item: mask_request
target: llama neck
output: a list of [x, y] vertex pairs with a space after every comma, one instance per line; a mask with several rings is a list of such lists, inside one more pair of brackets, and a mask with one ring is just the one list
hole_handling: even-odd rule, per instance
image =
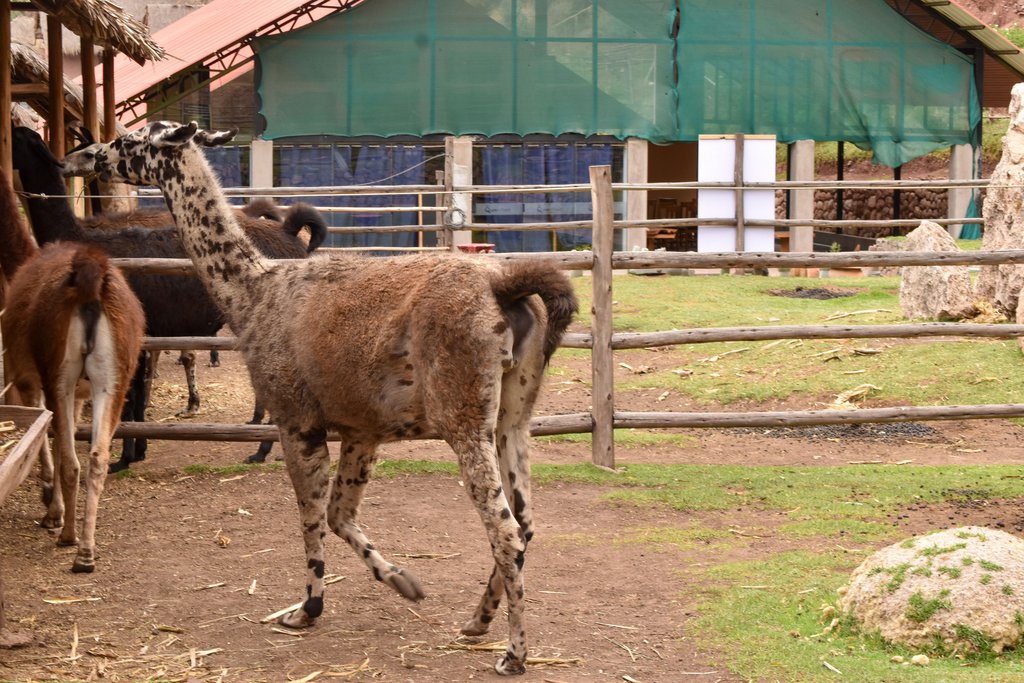
[[28, 197], [27, 204], [33, 232], [39, 244], [44, 244], [59, 240], [70, 240], [81, 239], [78, 223], [69, 201], [63, 196], [67, 194], [67, 189], [59, 169], [47, 162], [38, 161], [35, 168], [22, 170], [20, 174], [23, 188], [27, 194], [46, 195], [46, 197]]
[[11, 183], [4, 172], [0, 168], [0, 222], [0, 268], [6, 278], [10, 279], [19, 266], [36, 253], [38, 249], [30, 237], [19, 210], [18, 202], [13, 190]]
[[270, 269], [271, 265], [262, 255], [238, 224], [221, 190], [219, 183], [202, 154], [196, 147], [182, 149], [179, 167], [174, 167], [170, 178], [162, 179], [160, 184], [167, 204], [174, 218], [184, 248], [192, 260], [199, 277], [235, 328], [239, 312], [247, 308], [246, 304], [258, 296], [260, 276]]

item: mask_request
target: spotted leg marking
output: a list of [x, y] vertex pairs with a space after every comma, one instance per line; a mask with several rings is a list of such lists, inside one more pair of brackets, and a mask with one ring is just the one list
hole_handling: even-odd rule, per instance
[[326, 430], [320, 426], [309, 425], [304, 428], [281, 425], [279, 430], [287, 468], [296, 496], [298, 504], [307, 564], [307, 578], [306, 597], [301, 607], [281, 617], [279, 623], [294, 628], [302, 628], [312, 626], [323, 611], [324, 573], [324, 540], [326, 533], [326, 514], [329, 456], [326, 440]]
[[358, 525], [357, 518], [362, 495], [371, 475], [376, 458], [376, 443], [360, 442], [356, 436], [343, 440], [343, 447], [328, 506], [328, 522], [332, 531], [347, 542], [373, 573], [375, 579], [389, 586], [406, 599], [417, 602], [426, 597], [421, 585], [413, 574], [389, 562], [377, 551]]
[[525, 591], [522, 571], [526, 544], [521, 528], [514, 518], [503, 489], [498, 468], [492, 431], [484, 438], [466, 443], [454, 442], [450, 444], [458, 456], [461, 474], [484, 525], [488, 535], [495, 561], [495, 572], [500, 578], [508, 603], [509, 645], [504, 655], [494, 667], [498, 674], [507, 675], [524, 673], [527, 653], [527, 644], [524, 620]]

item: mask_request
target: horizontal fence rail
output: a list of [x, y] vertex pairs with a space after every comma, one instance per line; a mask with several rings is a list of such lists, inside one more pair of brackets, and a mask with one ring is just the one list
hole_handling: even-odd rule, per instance
[[[303, 197], [361, 195], [433, 195], [410, 207], [340, 207], [324, 209], [339, 213], [394, 211], [432, 213], [451, 219], [450, 207], [425, 205], [455, 195], [518, 193], [589, 193], [594, 219], [568, 222], [426, 224], [379, 227], [363, 226], [329, 228], [332, 233], [380, 232], [537, 231], [591, 229], [592, 251], [480, 254], [476, 258], [544, 261], [564, 270], [591, 271], [594, 294], [590, 333], [566, 333], [561, 346], [592, 350], [592, 412], [533, 417], [530, 424], [533, 436], [591, 432], [593, 461], [600, 466], [614, 466], [614, 429], [713, 428], [760, 428], [921, 421], [1024, 417], [1024, 404], [922, 406], [766, 412], [636, 412], [615, 410], [613, 351], [684, 344], [791, 339], [850, 339], [934, 337], [1024, 338], [1024, 324], [918, 323], [875, 325], [828, 324], [800, 326], [778, 325], [687, 329], [642, 333], [613, 333], [611, 299], [615, 270], [677, 269], [779, 269], [817, 267], [892, 268], [923, 266], [989, 266], [1024, 263], [1024, 250], [949, 252], [708, 252], [612, 251], [615, 229], [737, 225], [737, 218], [615, 219], [614, 212], [621, 195], [631, 191], [716, 189], [745, 190], [863, 189], [867, 190], [980, 189], [990, 186], [987, 180], [953, 181], [778, 181], [766, 183], [611, 183], [608, 167], [593, 167], [590, 184], [498, 186], [448, 185], [230, 188], [224, 191], [230, 197]], [[276, 441], [278, 429], [271, 425], [187, 423], [125, 423], [118, 428], [117, 435], [174, 440]], [[917, 226], [919, 220], [899, 219], [888, 220], [742, 219], [745, 227], [769, 226], [782, 227]], [[233, 350], [238, 342], [234, 337], [149, 337], [144, 344], [150, 350], [208, 349]], [[111, 262], [126, 270], [154, 274], [194, 275], [192, 262], [182, 259], [115, 259]], [[933, 220], [941, 225], [985, 222], [980, 218]], [[76, 438], [88, 439], [88, 428], [80, 425]], [[159, 196], [159, 191], [142, 190], [140, 196]], [[366, 246], [367, 253], [380, 250]]]

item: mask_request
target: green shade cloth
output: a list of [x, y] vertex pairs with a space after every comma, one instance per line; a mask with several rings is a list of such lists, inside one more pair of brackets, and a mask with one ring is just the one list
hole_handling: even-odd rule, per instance
[[971, 59], [913, 27], [882, 0], [679, 0], [636, 0], [367, 0], [354, 8], [292, 32], [256, 40], [263, 138], [317, 135], [374, 136], [445, 134], [591, 134], [642, 138], [658, 143], [695, 140], [702, 134], [775, 134], [782, 143], [802, 139], [845, 140], [874, 151], [876, 161], [892, 167], [941, 147], [974, 141], [981, 118]]

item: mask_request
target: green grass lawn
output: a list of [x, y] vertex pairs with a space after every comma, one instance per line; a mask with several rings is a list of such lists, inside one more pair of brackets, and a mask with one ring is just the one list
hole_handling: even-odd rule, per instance
[[[680, 347], [679, 364], [634, 376], [616, 385], [616, 392], [655, 388], [675, 390], [711, 407], [741, 401], [765, 401], [803, 396], [820, 398], [864, 383], [876, 386], [868, 400], [901, 405], [1016, 403], [1024, 396], [1024, 373], [1020, 372], [1022, 359], [1015, 339], [967, 338], [935, 340], [921, 338], [914, 340], [869, 339], [707, 343]], [[818, 279], [750, 276], [616, 276], [613, 285], [615, 332], [646, 332], [692, 328], [777, 325], [837, 325], [892, 324], [903, 322], [898, 301], [898, 277]], [[795, 298], [773, 295], [776, 291], [827, 286], [855, 290], [853, 296], [823, 300]], [[589, 279], [576, 279], [582, 312], [590, 310]], [[560, 350], [553, 359], [553, 372], [560, 373], [560, 358], [589, 356], [589, 350]], [[646, 351], [617, 351], [617, 363], [649, 355]], [[830, 317], [843, 313], [854, 314], [829, 321]]]

